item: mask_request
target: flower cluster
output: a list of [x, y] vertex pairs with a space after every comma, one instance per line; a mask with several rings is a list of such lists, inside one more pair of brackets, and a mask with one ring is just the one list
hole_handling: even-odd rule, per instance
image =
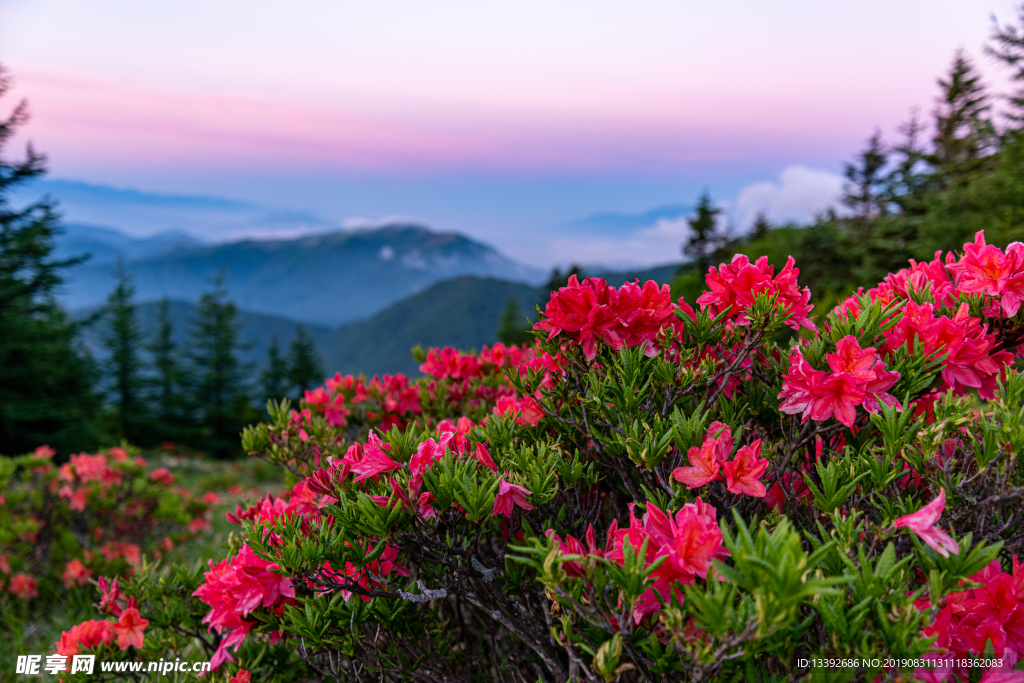
[[927, 357], [944, 355], [942, 374], [944, 383], [940, 390], [961, 394], [970, 388], [977, 389], [982, 398], [991, 399], [997, 380], [1002, 377], [1013, 356], [1002, 348], [997, 337], [981, 319], [970, 315], [967, 299], [972, 296], [984, 296], [983, 314], [992, 319], [1011, 318], [1019, 311], [1024, 280], [1024, 246], [1014, 242], [1004, 251], [986, 243], [984, 233], [978, 231], [974, 243], [964, 244], [964, 254], [958, 259], [952, 252], [944, 257], [938, 252], [932, 261], [921, 263], [911, 260], [910, 267], [888, 275], [879, 285], [846, 300], [836, 310], [841, 315], [857, 317], [861, 312], [862, 305], [859, 297], [866, 294], [871, 300], [887, 304], [900, 301], [905, 305], [894, 328], [886, 331], [885, 353], [891, 353], [901, 348], [913, 351], [915, 342], [920, 342]]
[[408, 378], [402, 374], [375, 376], [368, 380], [362, 376], [342, 375], [338, 372], [333, 378], [326, 380], [325, 386], [305, 393], [303, 401], [304, 406], [324, 416], [331, 426], [347, 426], [351, 416], [358, 417], [359, 424], [367, 424], [387, 429], [395, 425], [403, 426], [415, 415], [421, 412], [419, 386], [410, 384]]
[[761, 440], [756, 440], [752, 443], [739, 449], [733, 459], [729, 460], [734, 444], [730, 426], [715, 421], [710, 426], [701, 446], [689, 448], [688, 455], [690, 466], [676, 468], [672, 473], [672, 477], [692, 489], [717, 481], [725, 481], [728, 490], [737, 495], [744, 494], [754, 497], [763, 497], [767, 494], [764, 484], [760, 481], [767, 469], [768, 461], [760, 458], [761, 448]]
[[889, 406], [899, 406], [897, 399], [886, 392], [899, 380], [899, 372], [886, 370], [874, 347], [861, 348], [855, 336], [846, 336], [836, 344], [836, 353], [825, 355], [831, 372], [815, 370], [805, 359], [798, 348], [791, 352], [789, 372], [783, 376], [782, 392], [777, 396], [784, 399], [778, 410], [788, 414], [802, 414], [805, 422], [808, 418], [823, 422], [833, 416], [844, 425], [852, 426], [856, 416], [856, 406], [863, 406], [868, 413], [878, 413], [880, 403]]
[[[1012, 573], [1005, 572], [996, 560], [981, 571], [969, 577], [969, 581], [982, 584], [975, 588], [951, 593], [947, 595], [932, 624], [924, 630], [924, 635], [937, 637], [935, 647], [959, 657], [937, 656], [938, 666], [919, 669], [916, 673], [924, 681], [935, 683], [946, 680], [953, 672], [963, 680], [968, 680], [969, 668], [962, 665], [968, 654], [981, 655], [990, 641], [996, 657], [1004, 659], [1006, 665], [995, 668], [1007, 675], [1012, 673], [1012, 665], [1024, 656], [1024, 568], [1014, 555], [1012, 559]], [[932, 607], [931, 600], [923, 599], [914, 604], [923, 611]]]
[[[665, 558], [654, 572], [655, 582], [639, 599], [633, 613], [634, 622], [638, 624], [648, 615], [656, 613], [668, 602], [674, 585], [678, 583], [689, 585], [697, 578], [706, 579], [713, 560], [728, 558], [729, 552], [723, 545], [715, 508], [698, 497], [695, 502], [686, 504], [674, 516], [666, 513], [653, 504], [648, 504], [646, 513], [639, 520], [631, 503], [629, 526], [621, 529], [615, 520], [608, 530], [605, 551], [597, 549], [592, 527], [587, 530], [587, 546], [568, 534], [564, 542], [552, 528], [546, 532], [552, 543], [562, 554], [601, 557], [621, 565], [625, 562], [625, 548], [627, 540], [634, 554], [646, 543], [645, 566], [649, 567], [660, 559]], [[578, 560], [563, 563], [564, 570], [572, 576], [581, 577], [586, 573]]]
[[728, 309], [727, 317], [739, 324], [747, 324], [746, 312], [755, 304], [758, 297], [765, 295], [773, 296], [784, 313], [789, 316], [787, 322], [793, 329], [816, 330], [815, 324], [808, 317], [813, 307], [809, 302], [811, 294], [807, 287], [800, 289], [797, 284], [798, 269], [794, 267], [794, 261], [791, 256], [778, 275], [774, 276], [774, 267], [768, 264], [768, 258], [763, 256], [751, 264], [748, 257], [737, 253], [729, 264], [722, 264], [717, 268], [711, 267], [706, 279], [709, 290], [696, 299], [702, 310], [707, 309], [717, 316]]
[[211, 559], [203, 584], [193, 593], [203, 602], [212, 608], [204, 620], [210, 629], [224, 636], [211, 662], [214, 669], [224, 661], [235, 661], [227, 651], [228, 646], [238, 648], [255, 622], [243, 619], [258, 608], [271, 609], [279, 608], [287, 601], [295, 597], [295, 591], [291, 579], [273, 571], [278, 565], [263, 559], [254, 554], [248, 546], [244, 545], [237, 555], [226, 559], [215, 565]]
[[[83, 588], [94, 575], [127, 575], [140, 566], [144, 553], [156, 557], [207, 528], [211, 498], [194, 498], [189, 491], [175, 486], [172, 473], [163, 467], [149, 470], [146, 461], [117, 446], [101, 452], [75, 454], [59, 467], [53, 464], [54, 450], [42, 445], [32, 453], [9, 460], [17, 474], [6, 480], [6, 489], [0, 492], [0, 586], [20, 600], [29, 600], [67, 590]], [[46, 491], [48, 495], [35, 495], [34, 491]]]
[[659, 286], [652, 280], [640, 286], [639, 281], [625, 284], [618, 289], [608, 285], [603, 278], [586, 278], [581, 284], [573, 274], [566, 285], [552, 294], [544, 312], [545, 317], [534, 325], [533, 329], [546, 332], [549, 340], [561, 335], [582, 347], [588, 361], [596, 357], [596, 342], [603, 342], [613, 349], [642, 346], [651, 356], [657, 352], [654, 342], [667, 324], [673, 324], [676, 305], [672, 302], [668, 285]]

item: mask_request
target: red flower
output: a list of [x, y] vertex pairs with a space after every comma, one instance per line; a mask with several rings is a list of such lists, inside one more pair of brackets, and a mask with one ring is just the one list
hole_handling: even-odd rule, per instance
[[942, 488], [939, 495], [927, 505], [916, 512], [898, 519], [893, 523], [896, 528], [908, 528], [915, 532], [925, 543], [944, 557], [948, 557], [949, 551], [958, 554], [960, 550], [956, 541], [946, 533], [940, 530], [936, 525], [944, 509], [945, 503], [945, 492]]
[[104, 621], [94, 621], [90, 620], [81, 623], [62, 633], [56, 645], [57, 653], [66, 657], [78, 654], [80, 646], [86, 649], [91, 649], [103, 644], [109, 644], [113, 641], [114, 633], [111, 628], [110, 622]]
[[152, 471], [149, 477], [151, 481], [169, 486], [173, 483], [174, 479], [173, 475], [165, 468], [159, 468]]
[[250, 672], [244, 669], [239, 669], [238, 673], [233, 677], [229, 678], [229, 683], [250, 683]]
[[811, 330], [816, 330], [815, 325], [807, 318], [813, 307], [809, 302], [810, 292], [809, 288], [799, 289], [796, 281], [799, 270], [794, 267], [794, 260], [791, 256], [778, 276], [774, 276], [774, 267], [768, 264], [767, 257], [763, 256], [751, 265], [748, 257], [742, 254], [735, 254], [730, 264], [720, 264], [718, 268], [711, 267], [706, 277], [706, 282], [710, 290], [703, 293], [697, 300], [702, 310], [709, 309], [715, 316], [729, 308], [728, 318], [740, 324], [747, 324], [746, 313], [754, 304], [758, 296], [764, 294], [777, 295], [777, 304], [790, 316], [786, 323], [796, 331], [802, 327]]
[[765, 497], [766, 491], [764, 484], [760, 480], [768, 467], [768, 460], [760, 458], [761, 446], [761, 441], [757, 440], [751, 444], [740, 448], [734, 459], [723, 466], [728, 490], [735, 494], [744, 494], [754, 497]]
[[510, 519], [514, 508], [517, 505], [526, 510], [532, 510], [533, 506], [526, 501], [524, 495], [531, 495], [531, 492], [524, 487], [507, 483], [503, 476], [499, 482], [499, 488], [495, 499], [492, 516], [502, 515]]
[[23, 600], [28, 600], [32, 598], [38, 597], [37, 584], [37, 580], [29, 574], [23, 572], [15, 575], [11, 578], [9, 587], [8, 591]]
[[487, 448], [489, 442], [485, 441], [483, 444], [478, 443], [475, 447], [475, 455], [479, 462], [485, 466], [496, 472], [499, 471], [494, 461]]
[[144, 630], [150, 621], [142, 618], [138, 610], [134, 607], [130, 607], [122, 612], [117, 623], [111, 628], [118, 637], [118, 645], [122, 651], [133, 645], [137, 648], [142, 649], [144, 642]]
[[969, 243], [964, 245], [964, 256], [952, 269], [959, 274], [959, 290], [968, 293], [979, 293], [1000, 298], [999, 305], [1005, 317], [1013, 317], [1018, 311], [1024, 298], [1024, 246], [1017, 242], [1010, 244], [1005, 253], [993, 245], [986, 245], [984, 231], [977, 231], [974, 244]]
[[87, 583], [93, 572], [86, 567], [79, 559], [75, 558], [67, 563], [62, 577], [66, 588], [70, 589], [75, 586], [81, 586]]
[[352, 467], [351, 471], [357, 475], [354, 480], [357, 483], [371, 477], [375, 479], [382, 473], [398, 469], [401, 465], [387, 457], [384, 451], [390, 448], [390, 444], [384, 444], [376, 434], [371, 433], [363, 449], [362, 459]]

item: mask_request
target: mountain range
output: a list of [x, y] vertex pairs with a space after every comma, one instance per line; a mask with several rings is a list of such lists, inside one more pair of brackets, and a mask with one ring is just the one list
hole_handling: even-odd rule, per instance
[[290, 239], [246, 240], [209, 246], [183, 233], [163, 233], [144, 239], [132, 238], [113, 230], [72, 223], [57, 243], [59, 256], [90, 252], [95, 258], [71, 270], [61, 300], [72, 311], [100, 306], [114, 285], [113, 263], [120, 257], [135, 282], [137, 301], [153, 301], [164, 297], [193, 303], [210, 288], [212, 279], [222, 272], [233, 301], [244, 310], [326, 326], [335, 326], [365, 318], [440, 281], [470, 274], [535, 285], [545, 278], [542, 272], [514, 262], [490, 246], [456, 233], [432, 231], [419, 225], [395, 224], [373, 229], [339, 231]]

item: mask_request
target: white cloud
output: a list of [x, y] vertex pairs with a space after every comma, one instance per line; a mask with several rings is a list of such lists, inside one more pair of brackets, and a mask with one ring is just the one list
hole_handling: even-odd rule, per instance
[[748, 185], [740, 191], [735, 203], [733, 218], [737, 227], [743, 230], [749, 227], [758, 213], [763, 211], [772, 222], [794, 221], [802, 224], [811, 221], [816, 214], [838, 203], [844, 179], [837, 174], [800, 165], [785, 167], [777, 181], [765, 181]]

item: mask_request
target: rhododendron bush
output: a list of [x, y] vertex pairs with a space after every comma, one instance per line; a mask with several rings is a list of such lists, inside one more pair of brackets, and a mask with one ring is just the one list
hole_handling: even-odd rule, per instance
[[[305, 680], [476, 681], [832, 680], [830, 671], [806, 664], [815, 658], [859, 660], [841, 680], [1024, 680], [1024, 574], [1019, 561], [1024, 543], [1024, 481], [1016, 462], [1024, 443], [1024, 381], [1012, 365], [1023, 334], [1024, 246], [987, 246], [981, 233], [962, 251], [903, 269], [830, 311], [815, 311], [792, 258], [781, 270], [742, 255], [709, 270], [706, 291], [694, 301], [673, 300], [667, 286], [572, 278], [551, 297], [538, 319], [533, 347], [487, 347], [477, 354], [437, 348], [420, 354], [423, 379], [333, 377], [298, 405], [272, 404], [270, 421], [244, 431], [245, 450], [288, 468], [295, 477], [289, 490], [228, 514], [239, 530], [231, 551], [181, 581], [189, 590], [152, 589], [148, 573], [123, 584], [154, 633], [169, 633], [168, 603], [201, 641], [221, 675], [274, 676], [268, 661], [302, 661]], [[995, 666], [972, 663], [972, 658], [1002, 660]]]

